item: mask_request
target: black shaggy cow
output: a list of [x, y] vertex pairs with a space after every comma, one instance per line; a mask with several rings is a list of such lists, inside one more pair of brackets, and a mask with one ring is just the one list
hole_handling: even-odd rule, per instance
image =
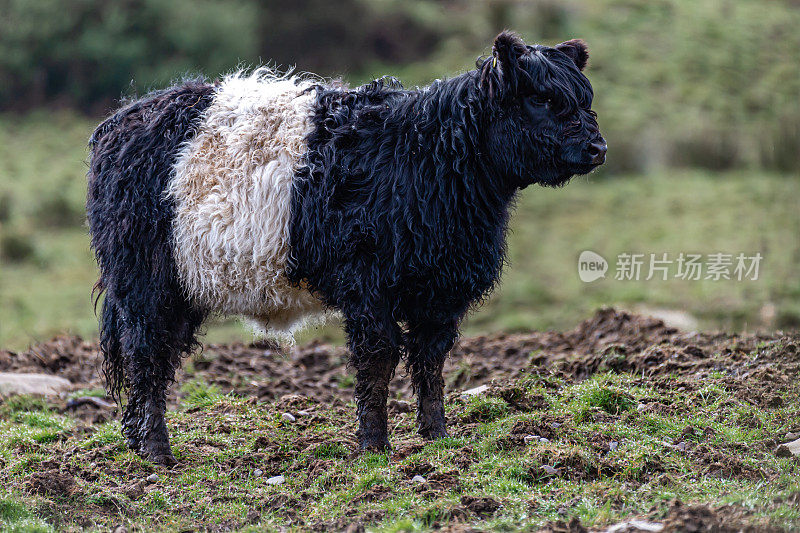
[[477, 61], [477, 69], [421, 89], [405, 90], [394, 80], [380, 80], [352, 90], [307, 79], [281, 77], [266, 69], [229, 76], [216, 85], [193, 79], [128, 104], [100, 125], [93, 135], [87, 208], [93, 244], [101, 271], [98, 287], [105, 292], [100, 325], [106, 379], [113, 394], [127, 393], [122, 429], [130, 447], [156, 463], [174, 464], [164, 419], [166, 390], [182, 357], [196, 345], [195, 332], [209, 312], [243, 314], [273, 333], [290, 333], [308, 321], [336, 311], [343, 316], [356, 375], [360, 446], [381, 449], [388, 447], [386, 402], [390, 380], [401, 358], [405, 358], [418, 396], [418, 431], [426, 438], [445, 437], [442, 367], [464, 316], [498, 281], [505, 254], [505, 237], [510, 207], [518, 191], [533, 183], [555, 187], [604, 163], [606, 147], [591, 109], [592, 87], [581, 71], [589, 58], [585, 44], [575, 39], [552, 47], [527, 45], [511, 32], [496, 37], [491, 57]]

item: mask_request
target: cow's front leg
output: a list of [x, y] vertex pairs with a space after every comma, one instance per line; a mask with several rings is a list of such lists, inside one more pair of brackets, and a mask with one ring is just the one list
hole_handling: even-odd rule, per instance
[[442, 374], [444, 362], [458, 335], [457, 324], [439, 324], [421, 321], [410, 325], [407, 338], [408, 360], [414, 389], [417, 395], [417, 422], [419, 434], [427, 439], [435, 439], [448, 436], [444, 408], [444, 382]]
[[400, 345], [401, 335], [397, 324], [388, 319], [382, 322], [376, 322], [371, 320], [345, 319], [349, 340], [349, 346], [352, 353], [352, 363], [356, 370], [356, 380], [355, 393], [359, 426], [357, 434], [360, 449], [379, 451], [390, 449], [388, 436], [387, 403], [390, 382], [400, 358]]

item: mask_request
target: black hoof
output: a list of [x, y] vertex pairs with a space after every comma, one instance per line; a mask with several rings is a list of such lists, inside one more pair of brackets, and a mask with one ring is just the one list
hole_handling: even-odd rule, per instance
[[159, 441], [151, 441], [144, 445], [140, 451], [140, 455], [145, 459], [157, 465], [168, 467], [175, 466], [177, 462], [172, 453], [168, 441]]
[[391, 452], [391, 446], [387, 438], [382, 439], [364, 439], [359, 442], [359, 447], [361, 451], [366, 451], [378, 453], [384, 453]]
[[167, 454], [155, 455], [150, 455], [145, 458], [154, 464], [162, 466], [169, 468], [173, 466], [177, 465], [177, 461], [171, 453]]
[[426, 440], [433, 440], [450, 437], [444, 425], [439, 427], [435, 427], [419, 428], [418, 433]]

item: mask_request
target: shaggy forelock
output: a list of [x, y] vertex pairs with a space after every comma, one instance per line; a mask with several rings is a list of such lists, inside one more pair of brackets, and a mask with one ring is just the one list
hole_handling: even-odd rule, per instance
[[527, 76], [522, 76], [527, 83], [520, 88], [523, 95], [540, 95], [553, 100], [558, 113], [573, 113], [580, 109], [590, 109], [593, 98], [593, 90], [589, 81], [570, 58], [565, 54], [553, 48], [537, 45], [528, 47], [529, 53], [520, 58], [520, 65]]
[[[516, 85], [516, 97], [525, 97], [534, 95], [553, 100], [558, 114], [563, 115], [573, 114], [580, 109], [591, 109], [593, 97], [593, 90], [589, 81], [569, 56], [559, 50], [541, 45], [527, 46], [528, 52], [520, 56], [514, 76]], [[492, 66], [494, 57], [480, 57], [476, 63], [480, 76], [480, 83], [486, 83], [489, 77], [496, 75]], [[512, 73], [504, 73], [508, 76]]]

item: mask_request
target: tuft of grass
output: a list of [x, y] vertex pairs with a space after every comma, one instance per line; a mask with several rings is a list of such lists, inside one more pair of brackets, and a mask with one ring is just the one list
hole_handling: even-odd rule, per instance
[[35, 396], [25, 395], [15, 395], [5, 398], [0, 405], [0, 418], [7, 418], [19, 413], [26, 412], [38, 412], [42, 411], [49, 412], [50, 408], [44, 398]]
[[199, 408], [214, 404], [222, 396], [219, 388], [215, 385], [207, 383], [201, 379], [193, 379], [181, 385], [180, 390], [184, 397], [184, 403], [189, 407]]
[[599, 409], [611, 415], [619, 415], [635, 407], [636, 401], [629, 392], [616, 385], [612, 384], [606, 376], [601, 375], [594, 377], [577, 387], [575, 396], [573, 400], [573, 406], [576, 422], [582, 422], [588, 419], [592, 410]]
[[498, 419], [506, 415], [510, 409], [508, 403], [500, 398], [488, 397], [481, 395], [470, 397], [465, 411], [461, 416], [462, 422], [490, 422]]

